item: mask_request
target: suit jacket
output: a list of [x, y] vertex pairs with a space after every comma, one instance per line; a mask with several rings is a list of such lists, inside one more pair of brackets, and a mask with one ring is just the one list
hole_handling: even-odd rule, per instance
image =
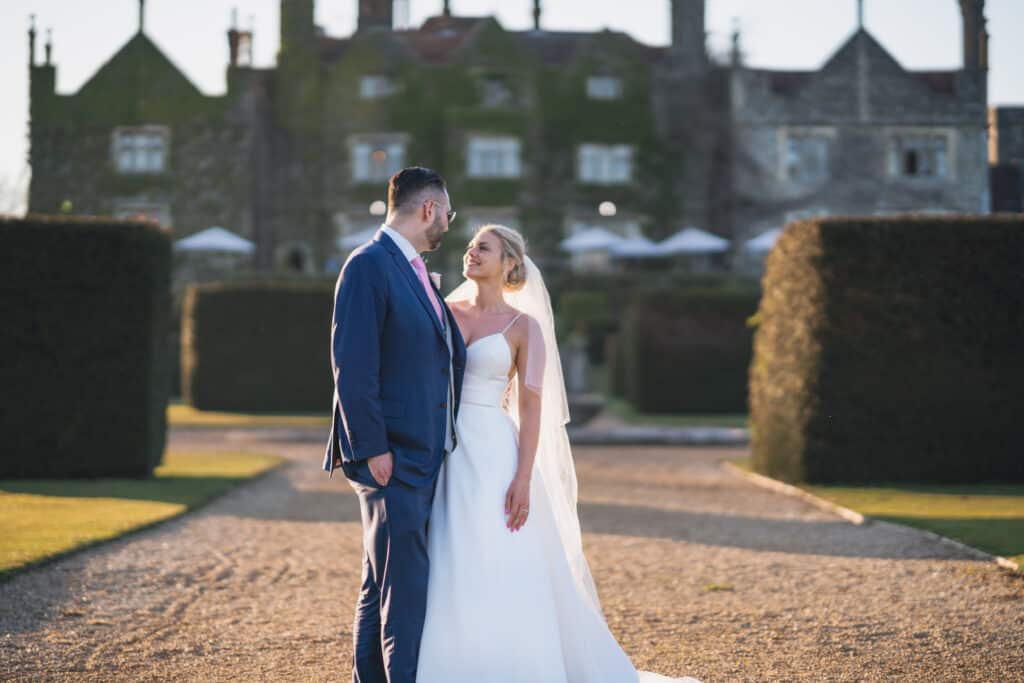
[[394, 457], [393, 477], [416, 487], [433, 483], [444, 456], [450, 374], [454, 398], [454, 416], [458, 414], [467, 350], [452, 314], [431, 282], [452, 333], [452, 352], [448, 347], [445, 331], [409, 261], [394, 241], [381, 230], [368, 242], [352, 253], [342, 268], [336, 285], [332, 329], [332, 368], [335, 385], [332, 426], [322, 468], [333, 476], [333, 468], [340, 466], [346, 476], [371, 486], [379, 486], [370, 475], [366, 459], [390, 450]]

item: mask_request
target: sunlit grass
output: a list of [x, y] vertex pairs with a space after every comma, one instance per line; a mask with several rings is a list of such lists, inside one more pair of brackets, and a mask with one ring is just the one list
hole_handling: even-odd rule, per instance
[[265, 472], [283, 462], [279, 457], [262, 453], [167, 452], [164, 463], [150, 479], [108, 479], [0, 480], [0, 577], [80, 548], [119, 536], [181, 514], [202, 504], [240, 482]]
[[187, 427], [319, 427], [330, 428], [331, 415], [306, 413], [281, 413], [259, 414], [210, 411], [201, 411], [179, 401], [175, 401], [168, 406], [167, 417], [170, 426]]
[[707, 427], [748, 428], [748, 416], [744, 414], [684, 414], [672, 415], [646, 414], [638, 412], [630, 402], [619, 398], [611, 398], [606, 408], [627, 423], [633, 425], [639, 425], [673, 427]]
[[[1004, 556], [1024, 567], [1024, 484], [1003, 484], [991, 483], [955, 485], [890, 483], [886, 484], [849, 486], [801, 484], [801, 488], [820, 497], [873, 518], [932, 531], [996, 555]], [[749, 459], [733, 462], [746, 469], [751, 469]]]

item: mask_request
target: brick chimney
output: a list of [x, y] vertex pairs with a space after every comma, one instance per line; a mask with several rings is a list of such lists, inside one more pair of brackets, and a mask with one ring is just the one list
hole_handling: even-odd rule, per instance
[[963, 41], [964, 69], [988, 69], [988, 36], [984, 14], [985, 0], [959, 0], [963, 21]]
[[706, 49], [705, 16], [706, 0], [671, 0], [671, 14], [672, 36], [671, 51], [676, 58], [693, 66], [704, 66], [707, 60]]

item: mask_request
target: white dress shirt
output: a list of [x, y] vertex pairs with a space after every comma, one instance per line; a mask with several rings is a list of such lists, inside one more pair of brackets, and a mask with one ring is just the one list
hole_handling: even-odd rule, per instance
[[398, 246], [402, 252], [410, 262], [420, 255], [412, 244], [406, 238], [393, 228], [386, 224], [382, 224], [381, 228]]

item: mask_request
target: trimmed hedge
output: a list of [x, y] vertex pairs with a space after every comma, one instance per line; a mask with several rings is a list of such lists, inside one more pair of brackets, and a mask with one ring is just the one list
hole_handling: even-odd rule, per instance
[[197, 409], [251, 412], [326, 412], [330, 407], [333, 390], [330, 368], [330, 333], [334, 286], [329, 282], [264, 281], [215, 283], [189, 286], [183, 303], [181, 349], [183, 399]]
[[788, 225], [767, 260], [754, 361], [750, 371], [753, 463], [757, 471], [790, 481], [832, 482], [929, 481], [943, 482], [1024, 481], [1024, 238], [1024, 216], [936, 216], [904, 215], [891, 217], [805, 220]]
[[610, 371], [613, 387], [640, 411], [647, 413], [744, 413], [747, 408], [747, 376], [752, 353], [752, 332], [747, 322], [757, 309], [760, 290], [748, 287], [649, 290], [637, 293], [626, 314], [624, 325], [613, 346], [613, 361]]
[[165, 444], [170, 360], [166, 340], [170, 302], [171, 241], [169, 232], [152, 223], [102, 218], [30, 215], [24, 219], [0, 219], [0, 356], [8, 360], [0, 366], [0, 440], [0, 477], [44, 477], [149, 476], [162, 459]]
[[[751, 290], [759, 288], [759, 281], [729, 275], [644, 272], [622, 272], [618, 273], [558, 273], [546, 278], [556, 306], [560, 339], [582, 322], [587, 331], [589, 360], [594, 364], [610, 363], [609, 369], [614, 371], [620, 333], [628, 310], [638, 294], [652, 290], [667, 291], [726, 289]], [[612, 379], [612, 390], [618, 395], [623, 395], [623, 386]]]

